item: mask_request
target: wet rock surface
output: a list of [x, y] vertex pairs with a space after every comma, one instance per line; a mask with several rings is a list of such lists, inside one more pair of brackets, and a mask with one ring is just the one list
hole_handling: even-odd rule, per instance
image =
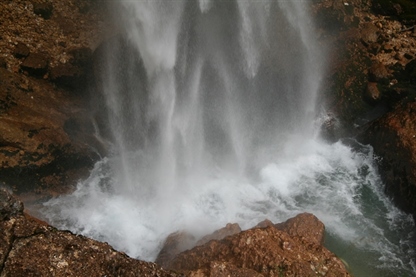
[[[57, 1], [53, 0], [35, 0], [31, 1], [17, 0], [0, 2], [0, 96], [0, 181], [19, 193], [34, 193], [45, 196], [67, 192], [72, 189], [77, 180], [84, 177], [103, 151], [102, 147], [94, 136], [87, 89], [93, 51], [105, 36], [106, 30], [104, 20], [105, 8], [94, 1], [86, 0]], [[74, 23], [75, 28], [69, 31], [62, 29], [61, 18]]]
[[371, 144], [374, 148], [375, 153], [381, 157], [380, 162], [380, 173], [385, 181], [386, 185], [385, 189], [386, 193], [392, 197], [397, 206], [416, 217], [416, 102], [408, 102], [410, 103], [398, 105], [395, 109], [371, 124], [361, 136], [360, 138], [362, 142]]
[[[230, 224], [199, 241], [196, 247], [174, 255], [166, 256], [166, 249], [170, 248], [172, 244], [171, 235], [167, 240], [157, 260], [164, 267], [189, 276], [316, 276], [350, 276], [341, 260], [322, 246], [325, 227], [313, 214], [303, 213], [282, 223], [274, 224], [268, 220], [263, 221], [251, 230], [240, 231], [238, 224]], [[185, 236], [175, 236], [175, 248], [184, 243], [189, 243]]]
[[213, 240], [205, 244], [179, 254], [170, 264], [168, 268], [185, 274], [191, 276], [226, 276], [231, 273], [243, 276], [311, 276], [315, 275], [322, 276], [350, 276], [345, 269], [343, 263], [323, 246], [307, 240], [303, 237], [291, 236], [287, 233], [272, 226], [262, 228], [257, 228], [244, 231], [236, 235], [229, 236], [221, 240]]
[[[416, 214], [416, 186], [413, 169], [415, 157], [412, 124], [414, 117], [409, 111], [416, 99], [415, 67], [416, 49], [415, 17], [416, 5], [413, 1], [371, 1], [353, 0], [348, 1], [324, 0], [316, 2], [314, 6], [322, 41], [331, 45], [328, 73], [324, 85], [323, 101], [328, 108], [328, 119], [323, 126], [323, 136], [331, 142], [343, 137], [357, 136], [361, 142], [373, 145], [375, 154], [380, 157], [380, 172], [386, 185], [385, 190], [388, 195], [394, 198], [397, 205], [409, 213]], [[338, 27], [335, 32], [333, 27], [324, 24], [326, 13], [336, 19]]]
[[[335, 115], [341, 124], [337, 126], [335, 139], [353, 134], [357, 131], [356, 127], [361, 126], [376, 119], [386, 112], [390, 110], [405, 97], [410, 97], [414, 100], [413, 88], [409, 86], [409, 82], [406, 76], [406, 65], [412, 62], [416, 56], [416, 36], [413, 30], [414, 21], [391, 17], [381, 13], [374, 13], [374, 6], [378, 1], [372, 1], [352, 0], [348, 1], [323, 0], [317, 2], [314, 7], [320, 35], [319, 40], [329, 45], [331, 50], [328, 54], [329, 67], [323, 85], [324, 92], [322, 101], [328, 108], [328, 114]], [[339, 26], [335, 32], [325, 19], [328, 14], [336, 15]], [[398, 1], [385, 1], [389, 2], [400, 2]], [[378, 113], [381, 109], [384, 113]]]
[[[230, 224], [206, 237], [207, 242], [199, 241], [201, 245], [181, 253], [176, 253], [165, 263], [169, 269], [165, 270], [156, 264], [133, 259], [103, 243], [64, 231], [60, 231], [23, 212], [23, 204], [6, 190], [0, 187], [0, 276], [217, 276], [350, 276], [341, 261], [320, 244], [320, 233], [324, 225], [311, 214], [302, 214], [283, 223], [280, 227], [287, 231], [278, 230], [273, 224], [267, 224], [262, 228], [257, 227], [249, 230], [240, 232], [237, 224]], [[176, 233], [166, 240], [169, 245], [174, 239], [176, 247], [188, 240], [187, 234]], [[310, 235], [304, 232], [309, 229]]]
[[10, 72], [0, 67], [0, 179], [15, 191], [22, 192], [39, 192], [52, 189], [57, 193], [66, 191], [71, 184], [72, 174], [78, 175], [87, 172], [88, 169], [99, 156], [93, 147], [94, 139], [91, 133], [83, 135], [83, 139], [65, 129], [65, 123], [72, 119], [81, 118], [84, 125], [89, 124], [81, 116], [86, 114], [86, 106], [79, 100], [67, 95], [65, 91], [56, 89], [53, 85], [45, 81]]
[[[76, 180], [86, 174], [103, 149], [93, 136], [85, 88], [90, 78], [92, 53], [102, 41], [107, 32], [112, 33], [103, 17], [103, 6], [98, 1], [82, 0], [59, 1], [53, 0], [13, 1], [0, 1], [0, 176], [0, 180], [17, 192], [35, 192], [41, 195], [55, 195], [69, 191]], [[320, 101], [328, 107], [329, 120], [327, 134], [334, 140], [364, 131], [359, 137], [361, 141], [372, 144], [377, 155], [382, 156], [381, 173], [386, 182], [386, 192], [393, 197], [398, 206], [416, 215], [416, 166], [415, 137], [416, 56], [414, 6], [413, 1], [316, 0], [314, 8], [319, 27], [318, 38], [324, 44], [329, 43], [331, 47], [327, 54], [330, 62], [324, 86], [324, 98]], [[271, 222], [263, 222], [255, 229], [218, 236], [208, 237], [196, 248], [183, 252], [192, 246], [183, 247], [181, 239], [173, 243], [176, 249], [164, 257], [169, 267], [192, 276], [327, 276], [348, 276], [341, 262], [320, 244], [323, 238], [323, 225], [310, 216], [301, 216], [276, 226]], [[115, 251], [107, 245], [65, 232], [59, 231], [21, 212], [23, 206], [6, 192], [0, 192], [1, 225], [0, 230], [0, 276], [172, 276], [155, 265], [137, 261]], [[316, 227], [315, 231], [303, 225], [305, 221]], [[185, 235], [194, 244], [194, 238]]]
[[177, 274], [163, 270], [156, 264], [133, 259], [122, 253], [116, 251], [107, 244], [99, 242], [65, 231], [60, 231], [22, 212], [22, 204], [4, 190], [0, 188], [0, 201], [6, 200], [6, 205], [1, 204], [0, 209], [1, 218], [0, 225], [0, 276], [127, 276], [178, 276]]

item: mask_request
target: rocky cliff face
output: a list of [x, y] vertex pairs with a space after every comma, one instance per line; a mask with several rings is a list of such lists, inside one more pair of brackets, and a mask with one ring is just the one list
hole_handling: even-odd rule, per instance
[[0, 96], [0, 181], [19, 193], [30, 192], [53, 194], [67, 192], [77, 179], [85, 175], [103, 151], [99, 143], [93, 134], [94, 129], [89, 118], [89, 97], [87, 89], [93, 49], [100, 43], [106, 30], [102, 19], [104, 12], [96, 2], [87, 0], [61, 1], [28, 1], [1, 1], [0, 7]]
[[376, 155], [380, 157], [380, 172], [386, 184], [386, 193], [394, 199], [396, 204], [408, 212], [416, 216], [416, 187], [414, 172], [416, 156], [413, 150], [415, 144], [412, 124], [416, 119], [411, 107], [416, 99], [416, 39], [415, 18], [416, 4], [412, 1], [375, 1], [353, 0], [349, 1], [325, 0], [315, 4], [315, 13], [318, 20], [321, 35], [320, 39], [331, 45], [328, 73], [324, 86], [324, 95], [329, 115], [329, 119], [323, 129], [323, 136], [331, 141], [344, 137], [357, 135], [361, 142], [373, 145]]

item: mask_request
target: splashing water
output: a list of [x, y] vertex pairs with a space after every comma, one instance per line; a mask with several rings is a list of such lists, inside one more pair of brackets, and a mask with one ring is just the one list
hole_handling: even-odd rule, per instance
[[80, 182], [75, 192], [45, 202], [44, 214], [54, 225], [107, 242], [132, 256], [147, 260], [154, 260], [166, 236], [183, 228], [197, 236], [202, 236], [230, 222], [237, 222], [244, 228], [249, 228], [266, 218], [278, 223], [303, 211], [314, 213], [327, 226], [327, 246], [350, 264], [352, 272], [359, 276], [411, 275], [416, 273], [412, 239], [414, 226], [412, 218], [395, 209], [382, 192], [381, 183], [376, 170], [371, 147], [358, 145], [353, 149], [341, 143], [329, 144], [317, 140], [315, 102], [323, 71], [321, 48], [313, 38], [313, 25], [303, 1], [218, 1], [210, 0], [188, 1], [117, 1], [115, 10], [124, 15], [125, 38], [106, 49], [107, 58], [101, 89], [108, 113], [108, 124], [111, 131], [112, 155], [98, 162], [87, 180]]

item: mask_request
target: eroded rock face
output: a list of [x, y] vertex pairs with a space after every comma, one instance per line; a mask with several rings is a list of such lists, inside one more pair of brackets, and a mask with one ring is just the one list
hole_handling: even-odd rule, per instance
[[[354, 127], [364, 125], [378, 118], [388, 111], [404, 98], [410, 95], [414, 98], [414, 93], [410, 87], [406, 66], [416, 58], [416, 37], [409, 21], [401, 20], [383, 15], [387, 13], [374, 14], [375, 6], [390, 7], [396, 5], [398, 1], [368, 1], [356, 0], [352, 1], [320, 0], [313, 5], [318, 28], [319, 40], [331, 46], [327, 52], [328, 62], [327, 74], [324, 81], [322, 100], [328, 109], [328, 114], [334, 115], [339, 121], [338, 129], [323, 134], [331, 133], [330, 140], [336, 140], [341, 137], [354, 135], [358, 130]], [[403, 14], [411, 13], [413, 4], [402, 6]], [[337, 22], [326, 22], [331, 19]], [[412, 1], [399, 1], [403, 3]], [[338, 27], [334, 31], [334, 25]]]
[[[87, 93], [88, 76], [92, 63], [92, 51], [101, 41], [106, 30], [103, 19], [105, 11], [104, 5], [98, 5], [95, 1], [85, 0], [64, 1], [48, 0], [14, 1], [0, 1], [0, 102], [0, 180], [17, 192], [45, 193], [52, 195], [68, 192], [78, 179], [86, 177], [89, 170], [100, 155], [106, 151], [93, 135], [94, 129], [90, 114], [89, 97]], [[66, 31], [68, 24], [61, 26], [62, 18], [70, 22], [74, 28]]]
[[375, 153], [381, 157], [380, 164], [381, 168], [380, 173], [385, 181], [386, 185], [385, 189], [387, 194], [392, 196], [397, 206], [410, 213], [416, 218], [416, 102], [410, 102], [399, 106], [391, 112], [371, 124], [361, 137], [361, 141], [371, 144], [374, 148]]
[[172, 272], [165, 271], [155, 264], [141, 261], [130, 258], [124, 254], [116, 251], [107, 244], [96, 241], [64, 231], [59, 231], [27, 215], [22, 213], [21, 203], [10, 195], [5, 189], [0, 189], [0, 201], [6, 200], [7, 205], [0, 205], [0, 214], [9, 216], [0, 218], [0, 276], [80, 276], [179, 276]]
[[98, 153], [94, 147], [94, 138], [92, 134], [92, 128], [82, 138], [66, 128], [65, 122], [79, 118], [80, 124], [79, 128], [87, 128], [88, 121], [86, 117], [87, 109], [81, 101], [68, 97], [64, 91], [57, 89], [51, 84], [45, 81], [10, 72], [0, 67], [0, 179], [16, 191], [22, 192], [27, 191], [35, 191], [39, 192], [59, 184], [56, 188], [56, 192], [65, 192], [65, 185], [70, 185], [71, 171], [76, 174], [86, 173], [98, 157]]

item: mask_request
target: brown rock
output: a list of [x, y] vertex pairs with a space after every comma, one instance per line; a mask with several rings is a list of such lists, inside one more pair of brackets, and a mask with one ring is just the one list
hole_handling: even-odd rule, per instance
[[383, 158], [380, 162], [381, 169], [379, 171], [386, 184], [385, 190], [388, 195], [392, 196], [396, 205], [405, 211], [411, 213], [416, 217], [416, 121], [416, 102], [398, 105], [394, 110], [373, 123], [361, 136], [360, 140], [364, 143], [368, 143], [372, 145], [376, 154]]
[[375, 103], [379, 101], [381, 97], [381, 94], [378, 88], [378, 87], [377, 83], [373, 82], [369, 82], [364, 96], [366, 100], [370, 103]]
[[[163, 270], [156, 264], [133, 259], [122, 253], [116, 251], [107, 244], [99, 242], [65, 231], [59, 231], [28, 216], [23, 215], [20, 208], [16, 208], [11, 217], [0, 219], [0, 262], [1, 276], [101, 276], [142, 276], [146, 277], [155, 276], [178, 276], [177, 274]], [[0, 190], [1, 199], [12, 199], [6, 207], [7, 212], [9, 206], [20, 206], [21, 202], [13, 202], [13, 198], [5, 190]], [[3, 204], [0, 208], [0, 214], [6, 213]]]
[[35, 1], [31, 4], [33, 4], [33, 10], [35, 14], [40, 16], [45, 19], [49, 19], [52, 15], [53, 7], [52, 3], [48, 1], [44, 2]]
[[[222, 272], [238, 272], [240, 269], [242, 276], [248, 276], [248, 273], [252, 276], [312, 276], [318, 275], [331, 276], [350, 276], [346, 270], [342, 262], [324, 247], [314, 243], [308, 242], [305, 238], [297, 237], [292, 237], [285, 232], [281, 231], [273, 227], [251, 229], [232, 236], [229, 236], [219, 241], [213, 240], [205, 244], [179, 254], [171, 263], [170, 269], [183, 273], [190, 276], [216, 276], [215, 266], [220, 267]], [[245, 270], [251, 270], [250, 273]]]
[[377, 42], [379, 35], [379, 30], [374, 24], [370, 23], [367, 23], [362, 27], [361, 32], [361, 41], [367, 46]]
[[0, 68], [7, 68], [7, 62], [5, 58], [4, 57], [0, 57]]
[[191, 248], [195, 245], [195, 237], [184, 231], [176, 232], [169, 235], [164, 242], [163, 247], [159, 253], [157, 258], [156, 258], [155, 262], [163, 267], [168, 267], [173, 258], [177, 256], [180, 253]]
[[240, 226], [236, 223], [233, 224], [229, 223], [226, 226], [220, 229], [209, 235], [205, 236], [199, 240], [196, 244], [197, 245], [201, 245], [206, 243], [212, 240], [220, 240], [228, 236], [234, 235], [239, 233], [242, 231], [241, 230]]
[[308, 213], [302, 213], [282, 223], [276, 224], [275, 227], [287, 233], [292, 236], [295, 236], [305, 238], [309, 242], [316, 243], [314, 244], [322, 245], [324, 241], [325, 226], [317, 217], [312, 214]]
[[390, 75], [386, 67], [380, 62], [374, 62], [370, 68], [369, 71], [369, 81], [372, 82], [388, 82]]
[[49, 72], [49, 76], [50, 80], [51, 80], [59, 85], [67, 87], [75, 88], [76, 87], [81, 87], [86, 84], [85, 83], [85, 76], [83, 71], [78, 67], [74, 66], [71, 64], [59, 64], [58, 66], [51, 68]]
[[[51, 84], [42, 80], [16, 74], [0, 68], [0, 79], [2, 83], [0, 89], [0, 181], [9, 185], [15, 192], [34, 191], [50, 191], [61, 192], [68, 191], [72, 184], [84, 174], [88, 174], [88, 171], [98, 157], [95, 151], [92, 129], [88, 127], [88, 118], [82, 105], [78, 102], [68, 98]], [[74, 119], [77, 123], [76, 129], [71, 123]], [[75, 172], [81, 175], [76, 176]], [[69, 178], [71, 176], [76, 179]]]
[[1, 221], [9, 219], [14, 216], [21, 214], [23, 211], [23, 206], [22, 202], [14, 198], [6, 189], [2, 188], [0, 188], [0, 219]]
[[63, 34], [65, 35], [69, 35], [73, 34], [76, 30], [77, 27], [76, 26], [73, 21], [67, 18], [60, 16], [55, 19], [57, 21], [58, 25], [62, 31]]
[[47, 71], [48, 64], [48, 60], [46, 56], [42, 54], [36, 53], [30, 53], [29, 55], [24, 61], [21, 65], [22, 70], [26, 71], [30, 74], [36, 76], [43, 76]]
[[275, 226], [270, 220], [266, 219], [260, 222], [254, 227], [252, 228], [265, 228], [271, 226]]
[[18, 58], [27, 57], [29, 55], [30, 51], [30, 50], [24, 43], [20, 43], [20, 42], [15, 46], [14, 53], [13, 51], [14, 56]]

